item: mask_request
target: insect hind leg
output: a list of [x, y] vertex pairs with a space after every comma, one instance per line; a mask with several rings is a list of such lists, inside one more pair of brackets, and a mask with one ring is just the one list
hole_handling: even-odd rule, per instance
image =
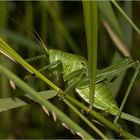
[[122, 102], [120, 106], [120, 109], [118, 110], [120, 110], [117, 116], [115, 117], [114, 122], [116, 125], [121, 115], [122, 111], [127, 99], [131, 89], [134, 83], [136, 78], [139, 73], [140, 65], [140, 64], [137, 60], [136, 64], [136, 68], [132, 78], [129, 85], [127, 89], [124, 97]]

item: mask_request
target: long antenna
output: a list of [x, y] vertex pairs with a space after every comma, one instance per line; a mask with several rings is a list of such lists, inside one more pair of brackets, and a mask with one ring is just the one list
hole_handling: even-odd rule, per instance
[[34, 39], [38, 42], [45, 51], [48, 52], [48, 50], [45, 44], [35, 29], [34, 30], [35, 33], [39, 39], [36, 38], [35, 35], [32, 35]]
[[[29, 32], [29, 34], [37, 41], [38, 44], [47, 52], [48, 52], [47, 46], [45, 44], [33, 26], [32, 29], [35, 34], [34, 36], [33, 33]], [[8, 19], [10, 19], [12, 22], [14, 22], [15, 24], [19, 25], [20, 27], [23, 28], [23, 26], [21, 26], [21, 24], [19, 22], [17, 22], [17, 20], [15, 20], [14, 18], [8, 16]], [[4, 16], [6, 16], [6, 14], [4, 12], [0, 11], [0, 14]], [[21, 13], [20, 11], [17, 12], [20, 14], [20, 16], [25, 17]], [[28, 19], [28, 21], [26, 20], [26, 26], [30, 23], [28, 21], [30, 20]], [[37, 35], [35, 36], [35, 35]], [[36, 36], [38, 36], [36, 37]], [[38, 38], [37, 38], [38, 37]]]

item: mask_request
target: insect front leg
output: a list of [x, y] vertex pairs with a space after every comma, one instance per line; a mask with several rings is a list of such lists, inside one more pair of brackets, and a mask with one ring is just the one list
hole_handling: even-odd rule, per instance
[[130, 83], [127, 89], [124, 97], [122, 102], [120, 106], [120, 109], [118, 110], [120, 110], [117, 116], [115, 117], [114, 122], [116, 124], [121, 115], [122, 111], [127, 99], [129, 94], [132, 87], [139, 72], [140, 65], [138, 61], [136, 64], [136, 66], [137, 64], [136, 69], [134, 73]]
[[[49, 71], [57, 69], [60, 71], [62, 71], [62, 64], [60, 60], [53, 62], [50, 64], [38, 70], [41, 72], [44, 71]], [[40, 55], [26, 59], [27, 62], [30, 63], [31, 63], [38, 60], [45, 58], [45, 59], [48, 58], [48, 54], [42, 54], [44, 55]]]
[[56, 69], [60, 72], [62, 73], [63, 69], [62, 63], [59, 59], [58, 61], [53, 62], [50, 64], [44, 67], [39, 70], [40, 72], [45, 71], [49, 71], [56, 70]]
[[29, 58], [26, 59], [26, 62], [31, 63], [38, 60], [45, 58], [45, 60], [48, 56], [48, 54], [43, 54]]
[[63, 66], [61, 61], [59, 60], [54, 62], [53, 62], [50, 64], [40, 69], [39, 68], [39, 72], [48, 72], [49, 73], [49, 77], [54, 74], [55, 75], [57, 80], [58, 80], [63, 73]]
[[[46, 66], [41, 68], [42, 69], [37, 70], [40, 72], [44, 72], [44, 71], [49, 73], [49, 75], [53, 73], [55, 70], [55, 74], [57, 77], [58, 80], [59, 78], [59, 77], [63, 72], [63, 68], [62, 64], [60, 60], [53, 62], [50, 64]], [[32, 57], [32, 58], [27, 59], [27, 61], [31, 62], [35, 61], [36, 57]], [[36, 60], [38, 60], [45, 57], [44, 55], [40, 55], [42, 56], [37, 56], [38, 59]], [[33, 74], [29, 74], [31, 75], [27, 75], [26, 74], [25, 79], [27, 78], [27, 79], [31, 76], [33, 76]]]
[[64, 92], [65, 93], [67, 94], [72, 88], [73, 90], [82, 79], [85, 73], [85, 69], [83, 68], [84, 69], [77, 70], [73, 72], [63, 79], [68, 82], [68, 86]]

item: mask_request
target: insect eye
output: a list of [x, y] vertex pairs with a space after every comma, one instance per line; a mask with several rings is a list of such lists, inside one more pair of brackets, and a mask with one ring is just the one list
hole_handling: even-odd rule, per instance
[[84, 67], [85, 66], [85, 62], [83, 61], [81, 61], [81, 63]]

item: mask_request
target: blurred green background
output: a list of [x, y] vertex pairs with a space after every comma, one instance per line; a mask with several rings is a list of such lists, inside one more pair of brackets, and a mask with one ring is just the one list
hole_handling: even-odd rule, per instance
[[[44, 53], [43, 48], [39, 45], [35, 39], [36, 36], [38, 38], [36, 31], [46, 45], [48, 49], [53, 48], [81, 55], [87, 58], [87, 52], [85, 31], [82, 2], [80, 1], [60, 1], [62, 2], [36, 1], [33, 2], [29, 1], [9, 1], [5, 2], [0, 2], [0, 34], [24, 59]], [[51, 116], [47, 116], [38, 105], [33, 104], [28, 106], [0, 113], [0, 119], [1, 123], [0, 128], [0, 138], [80, 138], [76, 135], [74, 135], [68, 130], [62, 126], [60, 121], [55, 122]], [[119, 51], [116, 44], [112, 41], [111, 37], [108, 33], [103, 21], [107, 22], [113, 30], [114, 23], [113, 18], [107, 17], [106, 14], [112, 16], [109, 10], [105, 7], [108, 2], [100, 2], [99, 11], [99, 25], [98, 46], [98, 68], [100, 69], [108, 66], [124, 57], [122, 52]], [[110, 5], [115, 13], [116, 19], [120, 29], [122, 38], [134, 60], [139, 60], [140, 52], [140, 37], [132, 28], [124, 18], [113, 5]], [[139, 109], [140, 103], [140, 78], [138, 77], [135, 83], [125, 106], [124, 110], [129, 113], [140, 118], [140, 113]], [[111, 84], [110, 89], [118, 104], [120, 104], [124, 94], [134, 71], [133, 69], [127, 72], [124, 78], [117, 79], [115, 84]], [[139, 12], [140, 2], [118, 2], [136, 24], [139, 28], [140, 22], [140, 16]], [[21, 93], [20, 89], [12, 90], [7, 79], [1, 75], [0, 78], [0, 97], [15, 96], [13, 95]], [[59, 100], [58, 101], [57, 97], [51, 100], [56, 106], [60, 108], [68, 115], [76, 121], [94, 136], [95, 134], [81, 122], [77, 116]], [[17, 65], [0, 55], [0, 63], [1, 63], [10, 69], [20, 77], [24, 78], [27, 72], [18, 65]], [[134, 124], [125, 122], [121, 122], [125, 129], [140, 137], [140, 127]], [[32, 78], [27, 80], [31, 86], [37, 90], [43, 90], [49, 88], [36, 78]], [[33, 65], [38, 69], [44, 66], [49, 62], [45, 59], [34, 62]], [[111, 138], [115, 138], [114, 133], [99, 125], [104, 133]], [[117, 35], [119, 31], [115, 31], [116, 27], [113, 32]], [[77, 98], [77, 95], [73, 95]]]

